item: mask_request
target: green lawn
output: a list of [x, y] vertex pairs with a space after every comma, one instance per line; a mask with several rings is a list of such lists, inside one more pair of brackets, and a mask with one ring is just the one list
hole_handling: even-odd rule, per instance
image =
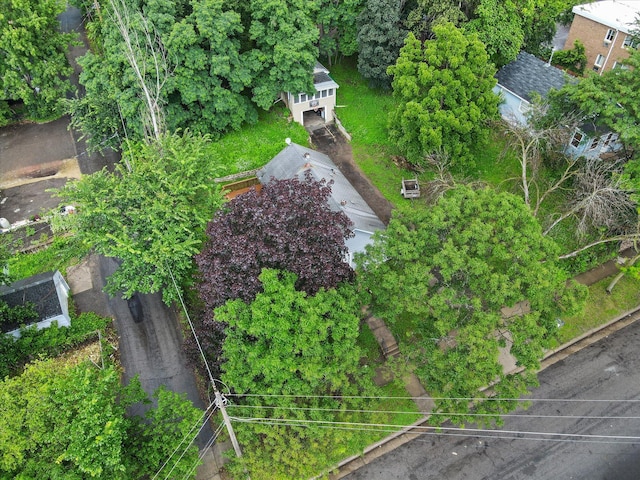
[[560, 328], [558, 341], [561, 345], [600, 325], [607, 323], [623, 313], [640, 305], [640, 280], [626, 274], [617, 284], [610, 295], [606, 293], [606, 289], [613, 277], [607, 278], [589, 287], [589, 297], [583, 313], [572, 317], [564, 318], [565, 325]]
[[211, 144], [211, 151], [220, 156], [224, 165], [218, 175], [224, 176], [262, 167], [286, 146], [285, 139], [289, 138], [294, 142], [305, 146], [308, 145], [308, 134], [302, 125], [288, 119], [289, 112], [284, 106], [280, 105], [267, 112], [261, 112], [259, 122], [253, 125], [245, 125], [240, 130], [228, 133], [219, 140]]

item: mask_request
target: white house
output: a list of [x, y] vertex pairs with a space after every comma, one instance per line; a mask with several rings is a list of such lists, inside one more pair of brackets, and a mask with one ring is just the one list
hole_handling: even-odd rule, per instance
[[336, 104], [336, 97], [339, 86], [330, 76], [328, 70], [317, 61], [313, 73], [315, 92], [299, 93], [283, 92], [280, 96], [290, 110], [294, 120], [304, 126], [308, 126], [319, 121], [322, 123], [331, 123], [334, 119], [334, 112]]
[[280, 180], [296, 177], [302, 180], [308, 170], [315, 180], [333, 181], [331, 195], [328, 200], [331, 209], [335, 211], [343, 211], [353, 223], [353, 229], [355, 236], [346, 240], [346, 245], [349, 251], [349, 262], [353, 267], [353, 254], [357, 252], [364, 252], [366, 245], [371, 242], [371, 238], [375, 231], [386, 229], [385, 225], [376, 215], [370, 207], [327, 155], [294, 143], [290, 143], [281, 151], [266, 165], [258, 171], [257, 176], [262, 184], [266, 184], [273, 178]]

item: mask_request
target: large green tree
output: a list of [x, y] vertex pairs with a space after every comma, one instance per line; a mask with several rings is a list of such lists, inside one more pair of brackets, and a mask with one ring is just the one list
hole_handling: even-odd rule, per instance
[[252, 100], [261, 108], [268, 109], [273, 105], [281, 91], [314, 93], [312, 69], [318, 58], [318, 51], [316, 45], [319, 36], [318, 29], [314, 22], [316, 3], [305, 0], [276, 0], [272, 1], [250, 0], [250, 19], [249, 36], [254, 46], [248, 53], [248, 58], [254, 73], [252, 84]]
[[[136, 4], [126, 1], [105, 2], [102, 22], [96, 19], [93, 30], [98, 49], [85, 55], [79, 62], [82, 67], [80, 81], [86, 91], [84, 95], [73, 101], [69, 107], [74, 125], [88, 135], [93, 147], [116, 146], [125, 138], [139, 140], [145, 136], [145, 118], [149, 109], [140, 82], [141, 78], [151, 88], [169, 131], [188, 128], [195, 132], [217, 136], [229, 130], [236, 129], [245, 122], [254, 122], [257, 118], [257, 113], [245, 93], [253, 78], [249, 60], [243, 52], [242, 44], [244, 27], [239, 14], [232, 10], [221, 0], [198, 0], [163, 3], [149, 0]], [[132, 59], [139, 65], [140, 77], [132, 66]]]
[[357, 18], [364, 6], [364, 0], [320, 0], [316, 21], [319, 29], [319, 38], [318, 43], [319, 53], [322, 58], [328, 59], [329, 66], [338, 60], [340, 55], [348, 56], [352, 55], [358, 51], [357, 34]]
[[61, 113], [60, 101], [72, 89], [68, 77], [72, 70], [64, 53], [76, 35], [62, 33], [56, 17], [66, 9], [65, 2], [58, 0], [1, 0], [0, 8], [0, 100], [22, 100], [29, 116], [36, 119], [44, 119]]
[[239, 300], [230, 301], [215, 311], [215, 318], [228, 324], [224, 351], [223, 380], [234, 388], [237, 394], [250, 396], [238, 399], [238, 405], [229, 409], [235, 415], [263, 420], [237, 424], [237, 434], [244, 448], [241, 464], [247, 468], [252, 479], [308, 478], [317, 474], [328, 464], [351, 453], [347, 448], [350, 442], [355, 440], [352, 431], [326, 428], [332, 422], [364, 421], [357, 413], [350, 413], [349, 409], [363, 408], [363, 400], [340, 397], [344, 396], [364, 395], [362, 370], [359, 364], [360, 350], [356, 342], [359, 330], [358, 306], [353, 288], [348, 285], [328, 290], [322, 289], [313, 296], [297, 290], [295, 274], [266, 268], [259, 277], [264, 288], [250, 304]]
[[57, 194], [67, 202], [76, 205], [78, 210], [77, 234], [100, 254], [123, 260], [117, 271], [109, 278], [107, 288], [112, 293], [122, 291], [126, 297], [136, 292], [149, 293], [162, 291], [164, 300], [169, 302], [177, 297], [172, 284], [172, 274], [179, 283], [186, 279], [192, 268], [192, 256], [200, 251], [204, 238], [205, 226], [223, 201], [218, 186], [213, 182], [219, 160], [208, 146], [208, 138], [187, 133], [166, 135], [159, 142], [131, 144], [113, 173], [105, 170], [66, 185]]
[[[575, 311], [583, 297], [584, 289], [566, 287], [567, 276], [556, 264], [558, 248], [550, 239], [543, 237], [540, 226], [522, 200], [517, 196], [488, 189], [474, 190], [462, 185], [451, 191], [432, 208], [425, 210], [410, 210], [393, 218], [386, 231], [377, 233], [373, 244], [359, 260], [358, 275], [361, 291], [370, 293], [372, 311], [391, 323], [402, 322], [410, 326], [405, 336], [413, 340], [403, 348], [418, 364], [417, 372], [436, 402], [436, 412], [467, 412], [471, 405], [464, 398], [485, 396], [479, 389], [500, 380], [491, 390], [499, 398], [517, 398], [535, 383], [535, 373], [544, 350], [555, 336], [557, 318]], [[506, 375], [499, 360], [499, 348], [511, 343], [510, 352], [525, 372]], [[481, 402], [477, 407], [481, 411], [494, 413], [515, 408], [513, 402]], [[502, 308], [524, 306], [512, 318], [505, 318]]]
[[[143, 478], [155, 474], [201, 416], [201, 412], [180, 396], [162, 389], [157, 392], [157, 407], [149, 409], [147, 419], [127, 416], [126, 407], [146, 399], [138, 381], [122, 388], [117, 369], [112, 366], [101, 369], [88, 362], [73, 366], [60, 361], [50, 360], [29, 365], [21, 375], [3, 380], [0, 385], [0, 478], [37, 478], [42, 480], [95, 478], [109, 480]], [[197, 446], [184, 447], [185, 455], [171, 463], [169, 469], [176, 463], [176, 478], [183, 478], [197, 462]]]
[[407, 32], [403, 25], [403, 2], [388, 0], [367, 0], [358, 18], [358, 32], [357, 37], [358, 47], [358, 70], [362, 76], [369, 80], [372, 85], [385, 88], [389, 87], [391, 79], [387, 72], [387, 68], [395, 62], [398, 56]]
[[475, 18], [468, 23], [467, 30], [478, 33], [478, 38], [485, 44], [487, 52], [491, 60], [498, 68], [514, 60], [521, 49], [524, 39], [523, 22], [522, 13], [515, 2], [508, 0], [482, 0], [475, 11]]
[[436, 38], [422, 43], [410, 33], [395, 65], [391, 66], [388, 71], [393, 77], [393, 94], [399, 106], [389, 116], [389, 134], [410, 162], [417, 165], [426, 165], [425, 158], [436, 152], [443, 152], [449, 155], [455, 164], [470, 162], [470, 148], [482, 143], [488, 135], [487, 121], [497, 116], [499, 98], [493, 93], [495, 68], [489, 61], [485, 48], [475, 34], [467, 34], [449, 23], [434, 27]]

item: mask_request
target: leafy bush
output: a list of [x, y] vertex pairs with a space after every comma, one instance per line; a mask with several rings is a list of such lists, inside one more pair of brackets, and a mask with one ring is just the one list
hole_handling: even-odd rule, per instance
[[574, 48], [569, 50], [561, 50], [554, 53], [552, 61], [552, 65], [560, 66], [582, 76], [586, 67], [587, 59], [585, 52], [585, 46], [577, 38], [574, 43]]
[[28, 302], [23, 305], [18, 305], [11, 307], [4, 301], [0, 300], [0, 326], [5, 325], [13, 325], [11, 324], [21, 325], [25, 324], [32, 320], [36, 319], [38, 314], [35, 309], [35, 305], [31, 302]]
[[21, 329], [21, 336], [18, 340], [9, 335], [1, 335], [0, 340], [0, 378], [17, 373], [24, 364], [37, 358], [44, 358], [53, 357], [78, 345], [96, 336], [97, 330], [104, 330], [112, 319], [99, 316], [93, 312], [85, 312], [78, 315], [72, 315], [70, 327], [60, 327], [55, 323], [49, 327], [41, 330], [31, 327]]
[[89, 253], [89, 247], [78, 239], [74, 237], [58, 237], [46, 248], [33, 253], [24, 253], [18, 254], [9, 259], [9, 273], [13, 279], [17, 279], [24, 278], [41, 273], [54, 270], [60, 270], [64, 275], [67, 267], [76, 263]]

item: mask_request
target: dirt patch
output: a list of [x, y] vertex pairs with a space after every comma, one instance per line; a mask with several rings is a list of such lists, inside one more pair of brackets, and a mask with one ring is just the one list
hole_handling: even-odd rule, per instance
[[313, 147], [319, 151], [329, 156], [343, 174], [349, 181], [385, 225], [389, 223], [393, 206], [370, 181], [354, 161], [351, 146], [338, 130], [335, 125], [328, 125], [324, 127], [316, 129], [310, 132], [310, 136]]

